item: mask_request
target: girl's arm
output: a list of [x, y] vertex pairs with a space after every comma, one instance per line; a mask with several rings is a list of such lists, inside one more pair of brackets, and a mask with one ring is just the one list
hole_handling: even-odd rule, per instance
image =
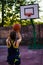
[[11, 45], [9, 37], [6, 39], [7, 48], [8, 47], [9, 49]]
[[22, 39], [22, 37], [20, 33], [21, 32], [17, 32], [17, 36], [18, 38], [17, 42], [19, 45]]
[[[14, 45], [12, 45], [18, 48], [20, 43], [22, 39], [22, 37], [19, 31], [17, 33], [18, 41], [17, 39], [15, 43], [14, 41]], [[15, 45], [16, 43], [16, 46]]]

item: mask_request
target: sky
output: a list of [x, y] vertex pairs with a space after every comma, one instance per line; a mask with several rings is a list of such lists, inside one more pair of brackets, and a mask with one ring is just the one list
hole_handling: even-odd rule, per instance
[[[41, 2], [39, 4], [41, 10], [43, 10], [43, 0], [41, 0]], [[43, 16], [43, 12], [40, 12], [40, 16]]]

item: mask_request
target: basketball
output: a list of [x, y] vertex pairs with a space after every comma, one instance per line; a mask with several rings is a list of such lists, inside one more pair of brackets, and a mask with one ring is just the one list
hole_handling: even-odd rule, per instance
[[13, 28], [15, 31], [20, 31], [21, 29], [21, 25], [19, 24], [15, 24], [14, 23]]

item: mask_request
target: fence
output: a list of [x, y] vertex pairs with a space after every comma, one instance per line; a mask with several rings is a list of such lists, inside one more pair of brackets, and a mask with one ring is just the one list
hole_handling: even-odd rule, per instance
[[[22, 40], [21, 45], [24, 45], [33, 44], [33, 30], [32, 25], [27, 25], [29, 26], [22, 26], [21, 30]], [[0, 27], [0, 45], [3, 45], [7, 43], [5, 41], [9, 34], [9, 31], [13, 30], [12, 29], [12, 27]], [[36, 26], [35, 24], [36, 36], [36, 44], [43, 44], [43, 24], [39, 24], [41, 25], [38, 24]]]

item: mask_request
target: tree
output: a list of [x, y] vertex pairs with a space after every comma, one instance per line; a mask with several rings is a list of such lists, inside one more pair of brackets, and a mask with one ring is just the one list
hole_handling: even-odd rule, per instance
[[15, 10], [16, 14], [19, 13], [20, 13], [20, 6], [22, 5], [26, 5], [26, 0], [16, 0], [15, 3]]
[[4, 17], [5, 12], [5, 8], [4, 8], [6, 5], [6, 1], [10, 4], [7, 6], [11, 7], [11, 3], [13, 5], [14, 0], [0, 0], [2, 4], [2, 23], [0, 24], [3, 28], [4, 23], [5, 25], [4, 19], [5, 15]]
[[5, 25], [4, 24], [4, 3], [6, 3], [2, 0], [1, 0], [2, 6], [2, 21], [1, 26]]
[[[5, 15], [4, 20], [6, 20], [9, 22], [9, 25], [12, 25], [14, 23], [18, 23], [19, 22], [20, 24], [20, 21], [21, 21], [21, 23], [22, 24], [24, 23], [22, 23], [24, 21], [22, 21], [20, 19], [20, 7], [21, 5], [25, 5], [26, 4], [26, 0], [18, 0], [20, 1], [16, 0], [15, 1], [15, 3], [13, 3], [12, 7], [10, 2], [9, 2], [6, 2], [8, 3], [7, 8], [5, 5], [5, 9], [8, 8], [6, 14], [5, 12], [6, 16]], [[15, 10], [12, 10], [13, 5], [15, 8]], [[10, 21], [6, 19], [8, 19], [8, 16], [10, 20]], [[12, 11], [12, 13], [9, 12]], [[25, 22], [27, 21], [25, 20], [24, 20]], [[8, 23], [6, 21], [4, 22]], [[9, 3], [10, 3], [10, 7], [9, 4]], [[11, 18], [12, 16], [12, 19], [10, 19]], [[25, 24], [27, 24], [26, 22]], [[7, 25], [8, 25], [8, 24], [7, 24]]]
[[[29, 20], [20, 20], [20, 6], [22, 5], [26, 5], [30, 4], [39, 3], [41, 1], [35, 0], [31, 1], [33, 0], [28, 1], [24, 0], [1, 0], [2, 4], [2, 21], [1, 26], [3, 26], [4, 24], [4, 26], [8, 25], [12, 25], [17, 22], [22, 23], [20, 24], [24, 25], [22, 24], [27, 25], [32, 23], [27, 21]], [[14, 8], [13, 9], [13, 7], [14, 7]]]

